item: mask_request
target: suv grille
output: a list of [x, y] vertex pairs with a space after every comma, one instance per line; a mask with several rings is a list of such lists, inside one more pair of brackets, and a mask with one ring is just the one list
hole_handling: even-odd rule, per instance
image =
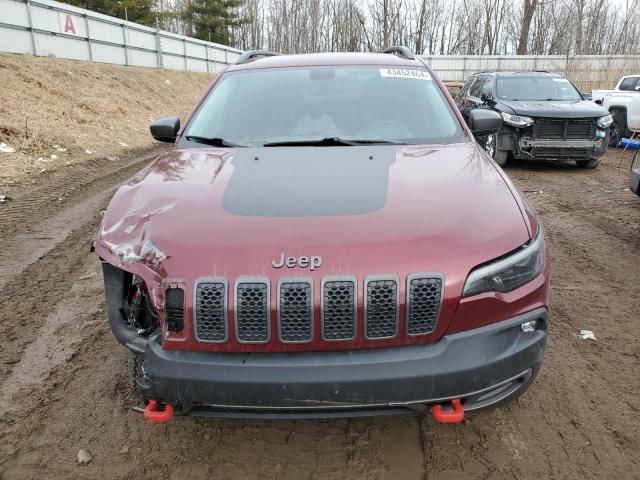
[[365, 331], [366, 337], [371, 339], [390, 338], [396, 336], [398, 323], [398, 283], [396, 279], [377, 279], [366, 282], [365, 315]]
[[356, 306], [356, 287], [355, 279], [335, 280], [323, 281], [322, 292], [322, 324], [323, 338], [326, 340], [349, 340], [355, 338]]
[[595, 135], [595, 119], [571, 119], [565, 120], [545, 119], [541, 119], [535, 122], [534, 133], [535, 138], [548, 139], [573, 140], [581, 140], [592, 139]]
[[220, 280], [213, 280], [198, 283], [196, 290], [195, 300], [196, 336], [200, 341], [209, 342], [223, 342], [227, 340], [226, 303], [226, 281]]
[[435, 278], [432, 276], [426, 276], [414, 275], [409, 277], [409, 286], [407, 296], [407, 333], [412, 336], [431, 333], [435, 328], [442, 298], [442, 278]]
[[[400, 332], [400, 306], [401, 279], [393, 276], [373, 276], [365, 278], [364, 287], [363, 333], [358, 336], [357, 279], [351, 276], [338, 277], [327, 277], [321, 282], [320, 298], [315, 300], [312, 279], [295, 277], [279, 280], [276, 297], [277, 325], [279, 341], [283, 343], [303, 343], [314, 341], [314, 314], [316, 302], [321, 301], [320, 318], [321, 339], [329, 342], [354, 340], [359, 336], [372, 341], [396, 337]], [[235, 339], [242, 343], [265, 343], [271, 341], [271, 312], [269, 279], [242, 277], [235, 282], [233, 307], [234, 311]], [[440, 274], [410, 274], [406, 282], [406, 303], [404, 336], [427, 335], [435, 330], [443, 298], [444, 280]], [[206, 278], [196, 283], [193, 310], [196, 339], [202, 342], [226, 342], [230, 336], [227, 316], [229, 292], [225, 278]]]
[[584, 148], [561, 148], [539, 147], [535, 147], [533, 150], [533, 155], [538, 158], [549, 158], [553, 159], [564, 158], [568, 158], [572, 159], [579, 158], [588, 158], [589, 154], [589, 150]]
[[243, 281], [236, 284], [235, 318], [237, 338], [240, 342], [253, 343], [261, 343], [269, 340], [269, 290], [267, 281]]
[[280, 338], [282, 342], [306, 342], [311, 341], [312, 337], [313, 312], [312, 291], [312, 286], [311, 281], [300, 279], [296, 281], [284, 281], [280, 283], [278, 294], [278, 315]]

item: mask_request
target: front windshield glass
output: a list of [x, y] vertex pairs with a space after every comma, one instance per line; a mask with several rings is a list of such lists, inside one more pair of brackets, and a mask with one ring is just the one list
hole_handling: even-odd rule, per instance
[[497, 97], [502, 100], [520, 101], [575, 101], [583, 99], [580, 94], [567, 79], [561, 77], [539, 76], [523, 77], [525, 76], [515, 76], [511, 77], [498, 77], [496, 88]]
[[190, 123], [183, 137], [205, 137], [209, 139], [223, 139], [227, 145], [258, 146], [271, 143], [321, 140], [329, 138], [342, 140], [417, 144], [452, 143], [464, 140], [465, 136], [458, 120], [436, 84], [425, 70], [398, 69], [375, 67], [323, 67], [262, 69], [226, 73], [205, 100]]

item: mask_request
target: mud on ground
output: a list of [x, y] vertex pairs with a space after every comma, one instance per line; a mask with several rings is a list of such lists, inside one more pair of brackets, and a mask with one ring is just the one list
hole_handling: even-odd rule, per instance
[[[253, 479], [629, 479], [640, 478], [640, 382], [637, 372], [640, 356], [640, 270], [640, 200], [626, 189], [630, 153], [621, 159], [619, 150], [611, 152], [597, 171], [552, 164], [516, 164], [506, 170], [542, 216], [553, 256], [551, 330], [544, 368], [532, 388], [513, 404], [495, 411], [470, 415], [462, 425], [438, 425], [428, 418], [402, 417], [346, 420], [270, 422], [179, 418], [164, 426], [146, 424], [129, 408], [137, 403], [128, 381], [126, 351], [114, 339], [107, 326], [98, 261], [88, 250], [101, 214], [115, 187], [143, 166], [156, 152], [151, 151], [115, 162], [106, 160], [69, 166], [63, 174], [48, 176], [30, 187], [14, 187], [11, 202], [0, 205], [0, 338], [0, 479], [46, 478]], [[76, 465], [77, 450], [88, 449], [94, 458], [88, 465]], [[579, 329], [594, 330], [597, 342], [578, 339]]]

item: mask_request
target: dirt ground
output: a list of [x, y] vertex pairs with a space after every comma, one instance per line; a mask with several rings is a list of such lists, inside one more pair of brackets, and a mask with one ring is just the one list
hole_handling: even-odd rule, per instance
[[12, 154], [0, 153], [0, 195], [5, 186], [45, 173], [51, 172], [78, 162], [109, 158], [114, 161], [134, 149], [148, 146], [152, 141], [148, 133], [148, 125], [152, 119], [168, 115], [180, 116], [183, 120], [209, 83], [214, 79], [213, 75], [172, 70], [122, 66], [26, 55], [0, 54], [0, 141], [17, 150]]
[[[511, 406], [469, 416], [462, 425], [437, 425], [430, 418], [401, 417], [345, 420], [273, 422], [178, 418], [163, 426], [147, 424], [130, 408], [137, 403], [128, 382], [126, 350], [113, 339], [107, 324], [98, 260], [88, 250], [101, 214], [116, 186], [137, 171], [158, 151], [149, 150], [125, 158], [73, 164], [61, 172], [38, 176], [34, 184], [5, 186], [12, 200], [0, 205], [0, 338], [0, 479], [39, 478], [224, 479], [640, 479], [640, 381], [637, 373], [640, 357], [640, 199], [626, 189], [631, 154], [613, 150], [598, 170], [586, 170], [548, 163], [510, 165], [507, 171], [541, 214], [550, 243], [553, 265], [550, 339], [543, 370], [532, 388]], [[87, 448], [94, 458], [88, 465], [76, 464], [78, 450]], [[598, 340], [579, 340], [579, 329], [593, 330]]]

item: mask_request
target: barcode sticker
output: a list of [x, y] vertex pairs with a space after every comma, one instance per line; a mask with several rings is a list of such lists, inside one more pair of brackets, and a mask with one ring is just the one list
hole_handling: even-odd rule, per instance
[[388, 68], [383, 68], [385, 69], [380, 69], [380, 75], [383, 77], [391, 77], [413, 79], [430, 81], [431, 77], [429, 73], [425, 71], [416, 69], [389, 68]]

